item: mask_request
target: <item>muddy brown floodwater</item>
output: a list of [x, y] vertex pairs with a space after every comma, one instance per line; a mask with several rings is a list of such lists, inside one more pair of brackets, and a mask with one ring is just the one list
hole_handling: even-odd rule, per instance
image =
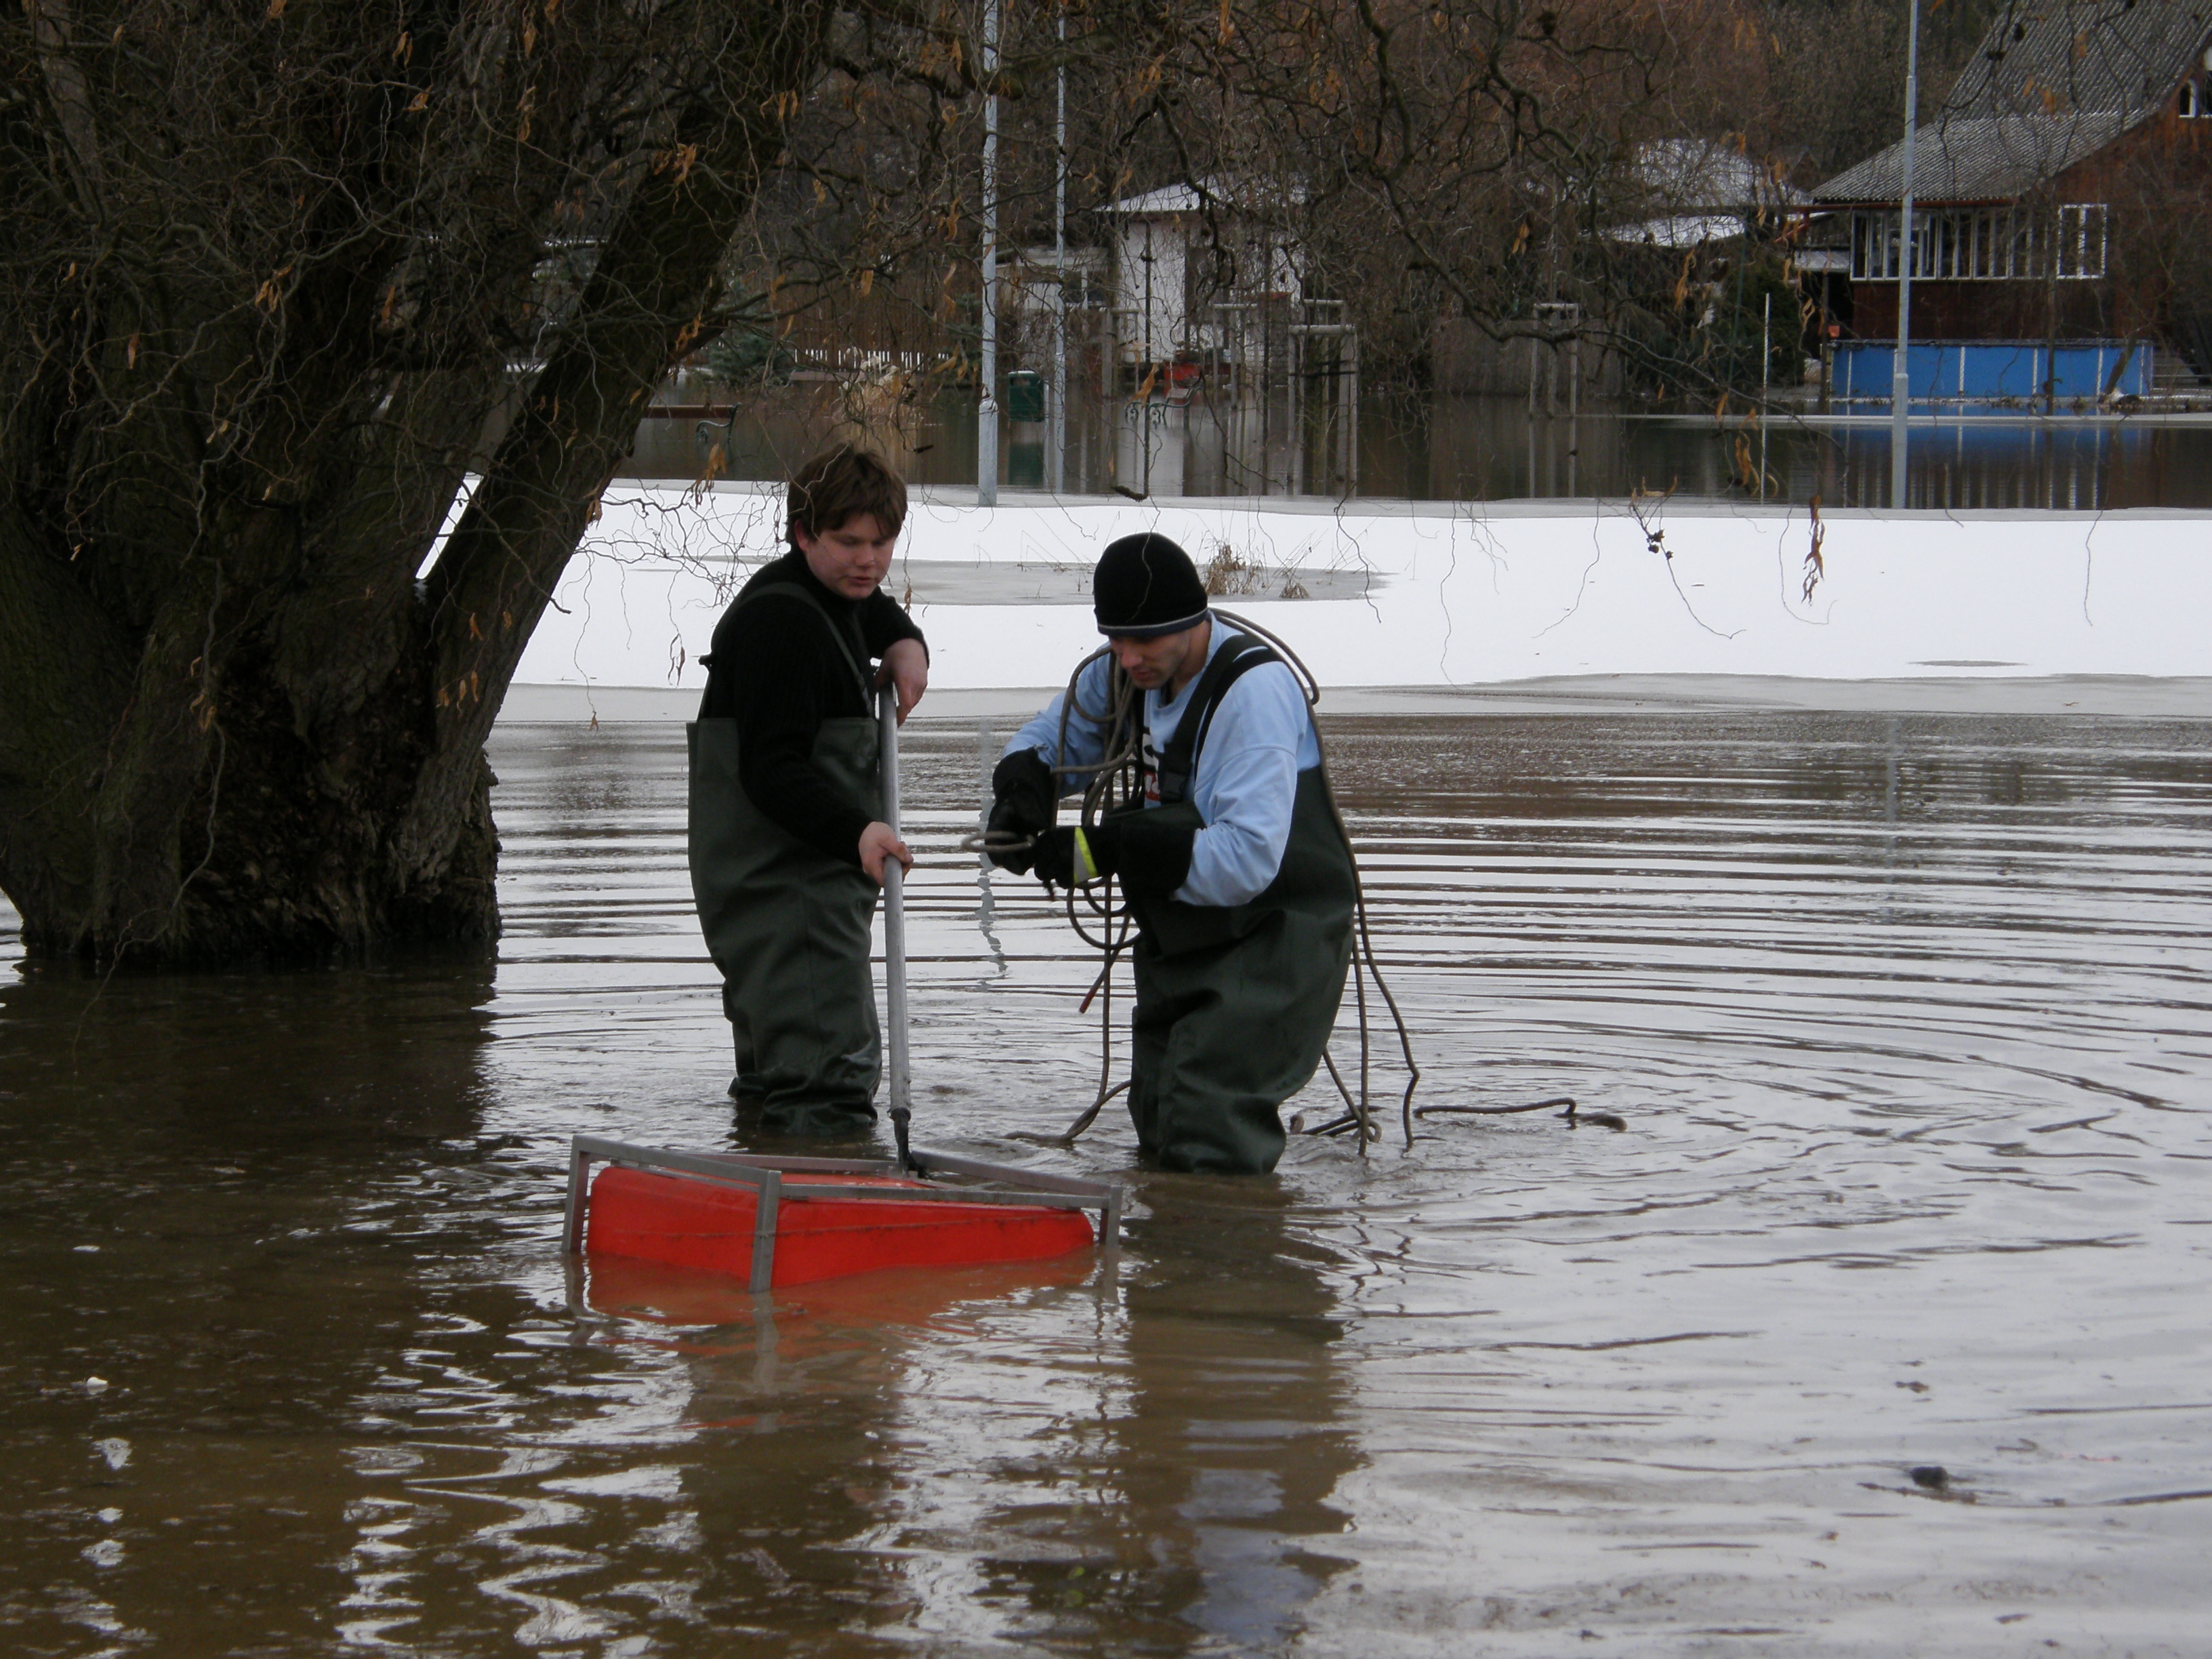
[[1012, 1138], [1060, 1127], [1090, 1096], [1096, 1031], [1075, 1006], [1093, 970], [1026, 883], [984, 884], [952, 845], [975, 822], [987, 737], [971, 720], [910, 728], [921, 1141], [1133, 1182], [1128, 1241], [1115, 1266], [861, 1279], [752, 1303], [724, 1283], [608, 1264], [573, 1283], [556, 1244], [564, 1141], [580, 1129], [696, 1147], [727, 1142], [726, 1044], [683, 870], [681, 728], [506, 725], [495, 738], [507, 931], [495, 967], [418, 959], [347, 971], [87, 981], [0, 963], [7, 1497], [0, 1501], [0, 1648], [33, 1655], [2201, 1655], [2211, 1533], [2212, 722], [1698, 711], [1332, 721], [1340, 788], [1364, 844], [1377, 928], [1439, 1103], [1504, 1103], [1568, 1092], [1627, 1127], [1572, 1129], [1551, 1115], [1427, 1121], [1412, 1152], [1301, 1137], [1272, 1182], [1142, 1176], [1114, 1109], [1073, 1154]]

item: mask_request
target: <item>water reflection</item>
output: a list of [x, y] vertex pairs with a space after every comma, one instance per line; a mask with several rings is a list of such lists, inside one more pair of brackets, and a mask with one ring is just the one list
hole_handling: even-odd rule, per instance
[[585, 1305], [617, 1319], [594, 1340], [659, 1346], [684, 1356], [694, 1437], [680, 1482], [686, 1543], [698, 1563], [685, 1605], [708, 1625], [807, 1641], [902, 1629], [962, 1640], [1113, 1641], [1142, 1651], [1181, 1652], [1209, 1638], [1272, 1649], [1301, 1630], [1304, 1608], [1347, 1561], [1326, 1551], [1350, 1519], [1329, 1500], [1358, 1452], [1340, 1419], [1346, 1404], [1326, 1255], [1288, 1230], [1285, 1200], [1268, 1186], [1179, 1183], [1173, 1200], [1133, 1229], [1123, 1273], [1099, 1273], [1086, 1258], [1025, 1268], [889, 1275], [790, 1291], [759, 1306], [725, 1281], [636, 1263], [594, 1264]]
[[[1747, 409], [1670, 415], [1642, 404], [1594, 404], [1572, 418], [1510, 396], [1370, 394], [1361, 401], [1357, 426], [1359, 495], [1426, 501], [1617, 497], [1641, 489], [1744, 501], [1765, 500], [1802, 504], [1817, 494], [1824, 506], [1887, 506], [1890, 474], [1888, 422], [1881, 417], [1824, 418], [1808, 405], [1755, 418]], [[2139, 507], [2212, 507], [2212, 419], [2101, 419], [1917, 412], [1911, 432], [1908, 505], [1921, 508], [2093, 511]], [[1070, 493], [1101, 495], [1118, 488], [1154, 496], [1333, 495], [1342, 487], [1331, 447], [1343, 437], [1326, 423], [1296, 435], [1201, 393], [1187, 404], [1079, 401], [1073, 407], [1066, 475]], [[646, 420], [630, 463], [639, 477], [693, 479], [719, 443], [722, 477], [781, 479], [829, 435], [845, 405], [824, 386], [787, 387], [747, 405], [731, 430], [702, 428], [694, 418]], [[899, 424], [878, 434], [912, 482], [972, 486], [977, 454], [973, 402], [954, 389], [905, 410]], [[1001, 446], [1009, 489], [1043, 487], [1043, 427], [1009, 422]]]
[[[355, 972], [133, 982], [24, 977], [0, 990], [0, 1115], [16, 1145], [0, 1216], [17, 1498], [0, 1511], [0, 1627], [11, 1650], [720, 1653], [1220, 1652], [2014, 1654], [2024, 1642], [2185, 1651], [2212, 1522], [2201, 1318], [2204, 1168], [2212, 1159], [2212, 729], [2201, 722], [1725, 712], [1331, 720], [1339, 789], [1365, 849], [1376, 930], [1440, 1103], [1500, 1103], [1565, 1090], [1627, 1119], [1621, 1133], [1533, 1117], [1426, 1121], [1411, 1153], [1299, 1138], [1272, 1183], [1136, 1176], [1119, 1121], [1062, 1154], [1013, 1138], [1064, 1125], [1093, 1086], [1097, 1028], [1078, 1008], [1094, 969], [1033, 890], [1001, 880], [988, 905], [953, 842], [975, 826], [981, 744], [967, 721], [910, 726], [916, 1068], [924, 1142], [1133, 1180], [1133, 1223], [1113, 1269], [892, 1277], [752, 1301], [721, 1283], [600, 1262], [574, 1281], [556, 1246], [564, 1138], [576, 1129], [702, 1146], [728, 1143], [723, 1029], [683, 872], [680, 730], [502, 726], [495, 738], [507, 928], [495, 977], [420, 960]], [[1926, 1463], [1950, 1471], [1948, 1498], [1905, 1478]]]
[[[1121, 1514], [1101, 1516], [1115, 1577], [1090, 1593], [1091, 1633], [1171, 1650], [1195, 1632], [1250, 1651], [1279, 1650], [1304, 1630], [1309, 1604], [1353, 1562], [1334, 1547], [1352, 1523], [1337, 1487], [1361, 1460], [1346, 1419], [1351, 1389], [1339, 1362], [1343, 1333], [1329, 1279], [1343, 1265], [1288, 1228], [1290, 1204], [1268, 1185], [1164, 1182], [1134, 1238], [1149, 1261], [1127, 1288], [1127, 1413], [1115, 1420], [1103, 1460], [1121, 1486]], [[1027, 1585], [1032, 1606], [1041, 1611], [1069, 1588], [1053, 1575]]]
[[[513, 1146], [482, 1137], [480, 1059], [491, 976], [483, 963], [418, 962], [376, 969], [309, 975], [89, 979], [51, 972], [0, 986], [0, 1107], [17, 1153], [0, 1179], [9, 1272], [0, 1284], [15, 1500], [6, 1520], [9, 1645], [15, 1651], [229, 1650], [242, 1629], [273, 1646], [313, 1645], [328, 1632], [330, 1565], [362, 1546], [388, 1564], [405, 1547], [356, 1526], [356, 1457], [382, 1449], [362, 1402], [444, 1347], [451, 1316], [425, 1306], [424, 1285], [443, 1269], [439, 1210], [480, 1194]], [[514, 1292], [496, 1282], [471, 1288], [485, 1316], [512, 1322]]]

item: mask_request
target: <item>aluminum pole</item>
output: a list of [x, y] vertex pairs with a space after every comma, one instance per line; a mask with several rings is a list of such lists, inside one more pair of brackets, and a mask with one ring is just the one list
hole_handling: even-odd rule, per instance
[[[886, 1034], [889, 1054], [889, 1111], [902, 1169], [912, 1161], [908, 1139], [911, 1109], [911, 1089], [902, 871], [896, 858], [887, 854], [884, 860], [882, 888], [884, 909]], [[883, 820], [896, 835], [900, 828], [896, 693], [888, 682], [878, 694], [879, 746]]]
[[[1066, 379], [1067, 356], [1066, 276], [1065, 273], [1067, 169], [1066, 139], [1066, 68], [1063, 60], [1056, 70], [1054, 268], [1054, 302], [1053, 309], [1053, 365], [1048, 386], [1048, 483], [1054, 495], [1064, 494], [1066, 436]], [[1066, 4], [1062, 0], [1058, 18], [1058, 35], [1064, 61], [1067, 27]]]
[[978, 414], [978, 506], [996, 506], [1000, 413], [996, 396], [997, 362], [998, 100], [994, 88], [999, 65], [1000, 0], [989, 0], [986, 7], [981, 69], [987, 88], [982, 163], [981, 344], [981, 385]]
[[1913, 162], [1917, 117], [1918, 0], [1909, 0], [1908, 63], [1904, 122], [1899, 253], [1900, 260], [1897, 339], [1893, 372], [1891, 432], [1891, 507], [1901, 509], [1906, 503], [1908, 451], [1910, 307], [1914, 253], [1914, 211]]
[[1765, 497], [1767, 474], [1767, 434], [1770, 384], [1771, 309], [1772, 295], [1771, 289], [1764, 295], [1762, 330], [1761, 392], [1760, 404], [1759, 498], [1762, 504]]
[[1139, 384], [1143, 400], [1134, 405], [1139, 422], [1139, 439], [1142, 445], [1140, 489], [1145, 498], [1151, 495], [1152, 434], [1151, 416], [1152, 384], [1153, 378], [1152, 327], [1153, 299], [1152, 281], [1152, 219], [1145, 219], [1144, 275], [1144, 319], [1142, 334], [1143, 380]]

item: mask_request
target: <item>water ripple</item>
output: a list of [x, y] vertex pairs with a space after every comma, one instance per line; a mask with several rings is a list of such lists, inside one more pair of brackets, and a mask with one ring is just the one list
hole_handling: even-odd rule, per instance
[[1031, 889], [961, 857], [991, 739], [956, 720], [909, 727], [915, 1070], [924, 1141], [1133, 1182], [1128, 1242], [1113, 1271], [891, 1276], [754, 1303], [725, 1282], [605, 1262], [573, 1278], [554, 1249], [564, 1139], [579, 1129], [699, 1146], [728, 1141], [726, 1035], [690, 908], [679, 731], [506, 727], [495, 737], [506, 929], [497, 974], [410, 963], [329, 975], [9, 987], [0, 993], [7, 1110], [29, 1156], [0, 1174], [21, 1473], [0, 1625], [25, 1650], [328, 1650], [705, 1656], [750, 1639], [794, 1653], [1556, 1653], [1593, 1635], [1637, 1654], [2010, 1655], [2027, 1646], [2187, 1652], [2212, 1491], [2202, 1306], [2212, 1240], [2212, 730], [2186, 722], [1734, 713], [1332, 721], [1338, 791], [1363, 848], [1377, 936], [1437, 1103], [1497, 1105], [1565, 1093], [1626, 1121], [1620, 1133], [1534, 1116], [1425, 1119], [1410, 1151], [1299, 1137], [1271, 1183], [1145, 1176], [1112, 1114], [1070, 1155], [1018, 1138], [1067, 1121], [1095, 1086], [1097, 1027], [1077, 1006], [1096, 969]]

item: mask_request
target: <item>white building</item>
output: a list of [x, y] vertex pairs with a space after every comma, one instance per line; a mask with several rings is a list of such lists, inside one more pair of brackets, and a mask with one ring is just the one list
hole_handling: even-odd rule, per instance
[[1750, 235], [1772, 237], [1808, 205], [1812, 198], [1782, 179], [1775, 167], [1749, 157], [1738, 145], [1703, 138], [1678, 138], [1645, 143], [1636, 152], [1632, 174], [1647, 216], [1606, 233], [1614, 241], [1676, 250], [1689, 249]]
[[1229, 310], [1262, 303], [1293, 305], [1304, 298], [1295, 241], [1285, 228], [1254, 208], [1258, 193], [1246, 191], [1242, 198], [1221, 180], [1207, 179], [1197, 185], [1171, 185], [1108, 206], [1118, 356], [1122, 362], [1140, 365], [1219, 353], [1237, 331]]

